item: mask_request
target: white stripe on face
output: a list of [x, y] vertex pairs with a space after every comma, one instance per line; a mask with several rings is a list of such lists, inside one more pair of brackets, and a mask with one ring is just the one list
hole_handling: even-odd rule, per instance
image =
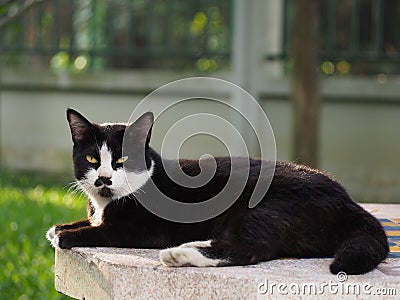
[[112, 164], [112, 154], [110, 150], [108, 148], [105, 142], [104, 142], [102, 146], [99, 151], [100, 151], [100, 166], [97, 171], [98, 173], [98, 177], [104, 177], [111, 178], [113, 173]]

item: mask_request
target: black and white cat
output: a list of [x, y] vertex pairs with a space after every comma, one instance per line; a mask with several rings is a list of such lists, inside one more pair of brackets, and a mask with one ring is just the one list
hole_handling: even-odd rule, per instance
[[[166, 169], [177, 165], [186, 175], [195, 176], [200, 173], [199, 160], [180, 160], [178, 164], [163, 164], [160, 156], [149, 145], [153, 121], [153, 113], [145, 113], [132, 124], [93, 124], [76, 111], [68, 108], [67, 117], [72, 134], [74, 167], [77, 184], [88, 196], [87, 220], [53, 226], [45, 235], [54, 247], [68, 249], [73, 247], [92, 246], [146, 248], [168, 248], [160, 251], [160, 261], [167, 266], [211, 266], [244, 265], [285, 257], [305, 258], [335, 256], [329, 270], [333, 273], [343, 271], [349, 274], [361, 274], [371, 271], [386, 258], [389, 249], [386, 235], [379, 222], [371, 215], [350, 199], [344, 188], [330, 177], [314, 169], [290, 163], [277, 162], [273, 179], [269, 189], [261, 202], [253, 209], [248, 208], [248, 202], [259, 173], [262, 161], [251, 159], [249, 175], [242, 172], [230, 172], [232, 161], [245, 161], [248, 165], [249, 159], [224, 157], [215, 159], [217, 167], [214, 177], [203, 187], [192, 188], [181, 186], [170, 179]], [[145, 199], [148, 184], [151, 180], [163, 193], [180, 202], [198, 203], [211, 198], [219, 192], [232, 174], [236, 176], [248, 176], [246, 187], [232, 206], [223, 213], [209, 220], [195, 223], [180, 223], [166, 220], [151, 213], [136, 199], [139, 194]], [[132, 147], [137, 147], [138, 151], [130, 151], [130, 157], [122, 155], [122, 141], [126, 130], [134, 140]]]

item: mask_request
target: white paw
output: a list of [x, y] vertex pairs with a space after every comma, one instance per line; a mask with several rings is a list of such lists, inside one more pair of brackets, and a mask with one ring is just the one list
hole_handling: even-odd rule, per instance
[[52, 241], [55, 237], [56, 236], [55, 229], [57, 227], [53, 226], [46, 232], [46, 236], [47, 240], [49, 240], [51, 243]]
[[193, 248], [187, 248], [177, 247], [175, 248], [171, 248], [160, 251], [160, 260], [163, 265], [171, 267], [180, 267], [187, 266], [206, 267], [211, 266], [215, 267], [222, 261], [217, 259], [210, 259], [202, 255], [197, 249]]
[[54, 248], [59, 249], [60, 249], [59, 242], [59, 238], [57, 234], [51, 243]]
[[55, 231], [56, 226], [52, 226], [46, 233], [46, 237], [47, 239], [54, 248], [60, 248], [59, 245], [59, 238]]

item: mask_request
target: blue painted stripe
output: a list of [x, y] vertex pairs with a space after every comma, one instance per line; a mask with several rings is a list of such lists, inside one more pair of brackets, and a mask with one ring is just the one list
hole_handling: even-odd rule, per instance
[[387, 231], [400, 231], [400, 225], [398, 226], [383, 226], [383, 228]]
[[388, 256], [388, 258], [400, 258], [400, 252], [390, 252]]
[[394, 222], [392, 220], [388, 219], [379, 219], [380, 222]]

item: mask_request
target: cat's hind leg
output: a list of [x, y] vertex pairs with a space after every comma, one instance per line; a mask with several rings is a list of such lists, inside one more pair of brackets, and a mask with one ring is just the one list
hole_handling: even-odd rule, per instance
[[229, 241], [197, 241], [183, 244], [178, 247], [171, 248], [160, 251], [160, 260], [163, 265], [171, 267], [182, 267], [186, 266], [207, 267], [212, 267], [236, 265], [244, 265], [255, 264], [261, 261], [268, 260], [275, 258], [275, 255], [268, 255], [268, 249], [263, 246], [262, 255], [260, 255], [260, 249], [257, 247], [249, 247], [248, 243], [240, 246]]
[[81, 220], [83, 221], [78, 221], [70, 223], [64, 224], [60, 224], [52, 226], [46, 233], [46, 239], [53, 245], [54, 245], [55, 239], [57, 236], [57, 234], [64, 230], [76, 229], [84, 227], [90, 226], [90, 221], [88, 220]]
[[203, 267], [210, 266], [248, 265], [277, 258], [279, 257], [279, 250], [283, 240], [280, 233], [281, 229], [273, 226], [264, 220], [266, 218], [259, 212], [255, 210], [252, 214], [248, 214], [239, 218], [232, 218], [218, 238], [211, 241], [192, 242], [183, 244], [178, 247], [166, 249], [160, 252], [160, 259], [163, 265], [174, 267], [189, 266], [194, 266]]
[[212, 248], [210, 239], [209, 241], [199, 241], [191, 242], [183, 244], [178, 247], [171, 248], [160, 251], [160, 260], [165, 266], [176, 267], [188, 266], [205, 267], [217, 266], [223, 263], [223, 259], [214, 257], [207, 257], [207, 249]]

